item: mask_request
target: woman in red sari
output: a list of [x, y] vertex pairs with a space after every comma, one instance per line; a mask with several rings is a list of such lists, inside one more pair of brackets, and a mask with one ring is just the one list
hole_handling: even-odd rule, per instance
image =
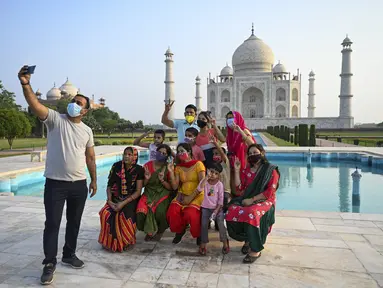
[[227, 134], [226, 139], [228, 151], [228, 155], [235, 156], [231, 158], [231, 163], [233, 167], [235, 157], [239, 159], [242, 170], [246, 165], [246, 156], [247, 146], [248, 146], [256, 142], [253, 136], [247, 127], [245, 123], [244, 119], [240, 113], [236, 111], [231, 111], [226, 114]]
[[231, 238], [245, 243], [241, 250], [246, 256], [243, 261], [245, 263], [252, 263], [261, 256], [261, 252], [266, 241], [267, 236], [271, 229], [275, 221], [275, 212], [276, 190], [278, 189], [279, 175], [278, 168], [268, 162], [265, 156], [265, 151], [261, 144], [251, 144], [247, 151], [247, 159], [249, 164], [245, 169], [241, 169], [241, 163], [238, 158], [235, 161], [235, 176], [236, 194], [233, 199], [229, 204], [228, 211], [226, 217], [227, 229]]
[[240, 160], [242, 170], [246, 167], [246, 159], [247, 147], [252, 144], [256, 143], [255, 139], [247, 127], [245, 123], [244, 119], [240, 113], [236, 111], [229, 111], [226, 116], [227, 131], [226, 140], [228, 152], [227, 154], [230, 161], [231, 171], [231, 188], [233, 192], [235, 190], [234, 179], [234, 162], [236, 158]]
[[203, 201], [204, 195], [203, 191], [199, 191], [197, 188], [201, 180], [205, 177], [206, 171], [202, 161], [192, 160], [192, 147], [186, 143], [180, 143], [177, 147], [177, 165], [174, 172], [174, 168], [171, 164], [168, 167], [170, 175], [170, 181], [173, 189], [178, 191], [176, 198], [171, 203], [167, 212], [167, 219], [171, 231], [176, 233], [173, 244], [177, 244], [181, 241], [183, 236], [186, 232], [187, 225], [190, 225], [190, 232], [193, 238], [197, 238], [197, 245], [200, 245], [201, 217], [201, 213], [200, 208]]
[[104, 248], [113, 252], [120, 252], [130, 250], [136, 242], [136, 208], [141, 192], [143, 186], [144, 170], [141, 166], [136, 164], [138, 157], [138, 150], [132, 147], [127, 147], [124, 151], [122, 160], [113, 164], [109, 174], [107, 189], [107, 202], [103, 208], [99, 211], [101, 226], [100, 233], [98, 241]]

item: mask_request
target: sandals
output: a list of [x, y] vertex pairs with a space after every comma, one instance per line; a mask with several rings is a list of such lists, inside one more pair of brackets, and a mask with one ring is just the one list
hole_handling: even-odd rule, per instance
[[242, 254], [247, 255], [249, 253], [250, 249], [249, 244], [244, 244], [241, 250]]
[[163, 233], [156, 233], [156, 235], [152, 237], [153, 238], [150, 240], [154, 241], [158, 241], [156, 242], [160, 241], [163, 235]]
[[151, 241], [153, 238], [153, 236], [148, 234], [147, 233], [144, 239], [145, 242]]
[[199, 250], [199, 254], [202, 256], [206, 256], [207, 252], [207, 251], [206, 247], [200, 247]]
[[247, 254], [243, 260], [243, 263], [248, 264], [250, 264], [256, 261], [261, 255], [261, 254], [260, 252], [258, 256], [252, 256], [249, 254]]
[[126, 252], [132, 250], [134, 247], [134, 245], [132, 244], [129, 245], [129, 244], [123, 248], [123, 251]]
[[227, 239], [227, 246], [222, 248], [222, 253], [224, 254], [228, 254], [230, 251], [229, 241]]

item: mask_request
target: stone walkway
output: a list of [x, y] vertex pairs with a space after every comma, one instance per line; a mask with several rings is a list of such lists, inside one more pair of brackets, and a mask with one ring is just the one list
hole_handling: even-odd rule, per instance
[[[104, 202], [91, 200], [87, 202], [78, 242], [78, 256], [86, 262], [86, 268], [79, 270], [74, 270], [58, 264], [53, 287], [130, 287], [134, 288], [159, 287], [335, 287], [383, 287], [383, 215], [292, 211], [277, 211], [276, 223], [261, 258], [251, 265], [242, 264], [241, 243], [231, 241], [231, 253], [225, 256], [221, 255], [217, 233], [211, 231], [208, 255], [204, 257], [198, 256], [194, 240], [187, 236], [181, 244], [175, 246], [170, 243], [173, 236], [169, 231], [159, 243], [144, 243], [142, 233], [138, 233], [138, 244], [131, 252], [111, 254], [103, 250], [97, 242], [99, 225], [98, 211]], [[44, 210], [41, 198], [25, 197], [20, 196], [8, 197], [0, 197], [0, 287], [39, 287], [39, 279], [42, 267], [42, 233], [44, 222]], [[65, 220], [60, 231], [59, 248], [63, 246]]]
[[274, 147], [277, 146], [277, 145], [262, 133], [258, 133], [259, 135], [266, 145], [266, 146], [270, 147]]

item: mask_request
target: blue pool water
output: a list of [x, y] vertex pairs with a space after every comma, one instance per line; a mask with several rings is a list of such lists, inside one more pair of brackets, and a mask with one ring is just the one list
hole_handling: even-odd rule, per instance
[[[302, 159], [296, 159], [289, 161], [282, 161], [280, 157], [270, 155], [271, 162], [279, 166], [280, 173], [281, 173], [280, 186], [277, 192], [277, 209], [327, 211], [355, 212], [366, 213], [378, 213], [383, 214], [383, 176], [383, 170], [366, 166], [362, 166], [361, 172], [362, 176], [360, 183], [360, 205], [353, 205], [352, 200], [352, 179], [351, 175], [355, 169], [355, 163], [351, 162], [312, 162], [312, 168], [306, 168], [306, 161]], [[96, 195], [93, 199], [102, 200], [106, 198], [106, 190], [107, 178], [111, 165], [120, 157], [116, 156], [104, 160], [98, 164], [98, 191]], [[13, 189], [16, 195], [28, 195], [42, 197], [44, 185], [44, 179], [41, 172], [37, 172], [25, 177], [32, 177], [39, 180], [33, 184], [23, 185], [19, 185], [17, 190]], [[147, 158], [139, 158], [139, 163], [142, 164], [146, 162]]]

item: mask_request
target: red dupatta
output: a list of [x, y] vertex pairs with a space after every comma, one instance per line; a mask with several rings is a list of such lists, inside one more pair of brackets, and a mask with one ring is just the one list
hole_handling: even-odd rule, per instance
[[[247, 162], [247, 156], [246, 158], [247, 150], [247, 146], [244, 142], [242, 138], [241, 134], [240, 134], [232, 129], [231, 127], [227, 126], [227, 132], [226, 139], [228, 151], [234, 153], [235, 156], [240, 160], [241, 164], [241, 169], [245, 169]], [[234, 120], [235, 124], [241, 128], [243, 130], [247, 129], [248, 130], [249, 130], [246, 125], [244, 119], [240, 113], [236, 111], [232, 111], [233, 117], [234, 115]], [[255, 144], [256, 142], [254, 138], [252, 134], [251, 136], [253, 140]], [[233, 159], [232, 162], [233, 164]]]

